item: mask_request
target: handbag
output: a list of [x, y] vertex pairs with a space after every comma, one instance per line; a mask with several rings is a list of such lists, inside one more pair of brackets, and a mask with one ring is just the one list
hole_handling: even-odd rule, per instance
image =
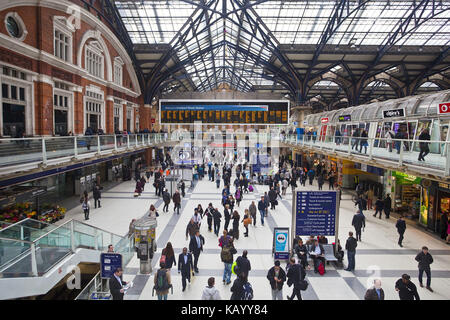
[[299, 283], [299, 287], [301, 291], [303, 291], [307, 290], [309, 283], [305, 280], [300, 280]]

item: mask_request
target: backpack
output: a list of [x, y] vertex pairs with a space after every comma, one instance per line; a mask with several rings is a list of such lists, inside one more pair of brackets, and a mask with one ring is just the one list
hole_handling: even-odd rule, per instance
[[155, 290], [161, 292], [169, 289], [169, 286], [166, 273], [166, 270], [160, 270], [162, 269], [158, 270], [156, 275], [157, 277], [157, 281], [155, 286]]
[[253, 186], [251, 185], [250, 184], [248, 188], [250, 192], [253, 192], [254, 190]]
[[323, 263], [321, 262], [318, 267], [318, 271], [321, 276], [324, 275], [325, 271], [325, 269]]
[[222, 249], [221, 254], [221, 258], [222, 262], [228, 261], [232, 260], [232, 256], [230, 248], [228, 246], [224, 246]]
[[160, 259], [160, 263], [164, 263], [165, 265], [166, 261], [166, 255], [162, 255]]
[[241, 300], [252, 300], [253, 298], [253, 290], [251, 285], [248, 281], [247, 283], [243, 285], [243, 290]]

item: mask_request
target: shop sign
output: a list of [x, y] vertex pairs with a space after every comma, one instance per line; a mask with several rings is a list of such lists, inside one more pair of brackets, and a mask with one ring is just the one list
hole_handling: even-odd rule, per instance
[[392, 176], [394, 176], [399, 184], [420, 184], [421, 178], [419, 177], [401, 172], [393, 171], [392, 174]]
[[439, 188], [448, 189], [450, 189], [450, 184], [448, 184], [440, 182], [439, 184]]
[[399, 109], [385, 110], [383, 112], [383, 118], [403, 117], [405, 116], [405, 109], [403, 108]]
[[328, 123], [329, 122], [329, 118], [327, 117], [323, 117], [325, 118], [321, 118], [321, 123], [324, 124]]
[[341, 122], [346, 122], [351, 121], [351, 115], [342, 115], [338, 117], [338, 121]]
[[444, 102], [446, 103], [442, 103], [438, 104], [438, 114], [445, 114], [450, 113], [450, 102]]

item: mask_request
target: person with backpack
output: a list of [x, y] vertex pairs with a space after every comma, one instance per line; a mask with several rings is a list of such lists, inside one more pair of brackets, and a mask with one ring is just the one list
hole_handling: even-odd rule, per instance
[[288, 278], [287, 284], [289, 287], [293, 285], [293, 291], [291, 296], [287, 295], [287, 300], [293, 300], [297, 295], [298, 300], [302, 300], [301, 290], [306, 290], [307, 286], [307, 282], [305, 281], [306, 273], [304, 269], [300, 264], [296, 264], [295, 260], [292, 256], [289, 261], [287, 275], [287, 280]]
[[214, 232], [218, 238], [218, 236], [220, 228], [221, 220], [222, 216], [217, 207], [213, 211], [214, 230]]
[[218, 289], [214, 287], [215, 282], [215, 278], [214, 277], [210, 277], [208, 280], [208, 286], [203, 289], [201, 300], [221, 300], [220, 294]]
[[164, 203], [163, 212], [168, 212], [168, 207], [170, 203], [171, 198], [170, 194], [169, 194], [167, 189], [165, 189], [162, 196], [163, 198]]
[[309, 181], [309, 182], [310, 187], [313, 183], [313, 180], [315, 176], [315, 171], [311, 168], [307, 173], [307, 174]]
[[[222, 243], [221, 258], [221, 260], [224, 264], [223, 283], [229, 285], [231, 282], [232, 265], [234, 260], [233, 255], [237, 253], [237, 251], [234, 246], [232, 237], [227, 241]], [[225, 233], [224, 231], [224, 235], [225, 237]]]
[[230, 290], [232, 293], [230, 300], [252, 300], [253, 298], [253, 290], [251, 285], [248, 281], [247, 275], [245, 273], [241, 273], [238, 277], [234, 282], [233, 285]]
[[165, 267], [165, 265], [162, 261], [160, 264], [160, 268], [156, 273], [154, 277], [154, 289], [156, 292], [159, 301], [160, 300], [167, 300], [169, 289], [172, 287], [170, 273]]
[[89, 220], [90, 202], [88, 196], [88, 194], [85, 190], [83, 196], [81, 199], [80, 198], [82, 204], [82, 208], [85, 216], [85, 220]]
[[184, 246], [183, 251], [179, 256], [178, 263], [178, 273], [181, 273], [182, 279], [182, 291], [184, 292], [186, 288], [186, 279], [190, 284], [191, 275], [191, 271], [193, 276], [193, 270], [194, 266], [193, 263], [192, 254], [188, 252], [186, 246], [185, 248]]
[[176, 265], [176, 261], [173, 248], [171, 242], [168, 242], [166, 246], [162, 251], [161, 255], [160, 262], [163, 262], [165, 264], [165, 268], [169, 270], [169, 272], [173, 265], [177, 266]]
[[284, 282], [286, 281], [286, 274], [284, 270], [280, 267], [280, 262], [281, 261], [277, 260], [272, 268], [268, 270], [267, 278], [269, 281], [272, 291], [272, 300], [283, 300], [282, 290]]

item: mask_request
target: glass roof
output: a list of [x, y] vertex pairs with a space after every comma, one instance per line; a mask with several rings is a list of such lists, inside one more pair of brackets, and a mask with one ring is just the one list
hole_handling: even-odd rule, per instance
[[[360, 1], [286, 0], [265, 1], [261, 0], [151, 0], [115, 0], [114, 3], [131, 39], [134, 44], [169, 44], [175, 53], [180, 67], [166, 70], [167, 78], [180, 71], [188, 75], [191, 80], [192, 90], [205, 91], [216, 88], [222, 83], [227, 83], [235, 89], [243, 91], [252, 91], [255, 86], [274, 86], [279, 85], [293, 89], [291, 72], [285, 62], [279, 48], [279, 44], [306, 45], [316, 45], [320, 44], [360, 46], [361, 45], [385, 45], [400, 29], [401, 33], [392, 44], [398, 45], [448, 46], [450, 39], [450, 26], [449, 19], [450, 0], [435, 1], [421, 8], [422, 2], [394, 0]], [[334, 25], [331, 17], [340, 12], [342, 16]], [[284, 67], [274, 67], [274, 58], [278, 59]], [[339, 6], [344, 3], [345, 7], [341, 10]]]

